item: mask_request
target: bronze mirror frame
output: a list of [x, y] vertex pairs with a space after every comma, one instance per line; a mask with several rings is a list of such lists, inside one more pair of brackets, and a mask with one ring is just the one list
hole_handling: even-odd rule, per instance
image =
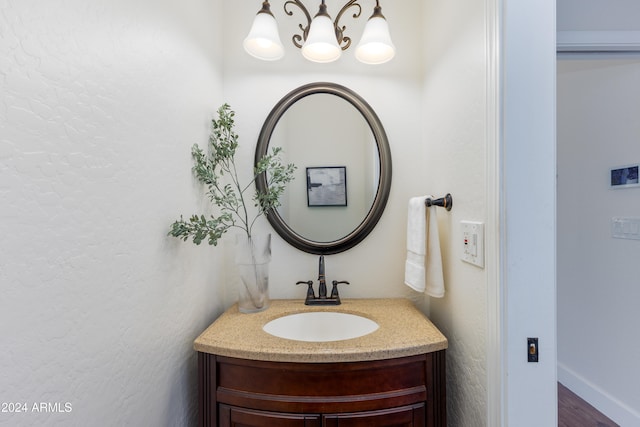
[[[337, 96], [347, 101], [361, 113], [372, 131], [378, 150], [380, 165], [380, 174], [376, 195], [369, 211], [362, 221], [355, 229], [345, 236], [333, 241], [321, 242], [310, 240], [296, 233], [282, 218], [276, 209], [268, 212], [267, 218], [274, 229], [283, 239], [296, 248], [308, 253], [322, 255], [336, 254], [350, 249], [366, 238], [375, 227], [382, 215], [387, 203], [391, 188], [392, 166], [390, 148], [386, 133], [376, 113], [364, 99], [352, 90], [335, 83], [319, 82], [304, 85], [290, 92], [278, 102], [269, 114], [262, 127], [257, 143], [254, 160], [256, 164], [262, 157], [268, 153], [271, 136], [278, 122], [284, 113], [297, 101], [307, 96], [315, 94], [329, 94]], [[256, 183], [258, 191], [264, 192], [267, 188], [266, 176], [262, 174], [257, 178]], [[320, 118], [309, 118], [313, 121]]]

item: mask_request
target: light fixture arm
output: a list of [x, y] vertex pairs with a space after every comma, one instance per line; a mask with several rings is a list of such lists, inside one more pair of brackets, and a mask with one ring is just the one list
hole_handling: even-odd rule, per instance
[[289, 0], [284, 3], [284, 10], [287, 15], [293, 16], [293, 11], [288, 10], [287, 6], [291, 4], [296, 6], [302, 10], [306, 17], [307, 21], [307, 25], [299, 24], [299, 27], [302, 32], [302, 35], [298, 34], [294, 34], [292, 38], [292, 42], [296, 47], [301, 48], [304, 42], [307, 38], [310, 26], [312, 19], [306, 7], [298, 0]]
[[351, 38], [343, 35], [345, 30], [346, 30], [346, 26], [340, 27], [339, 23], [342, 16], [350, 7], [357, 7], [358, 11], [353, 14], [353, 18], [356, 19], [360, 17], [362, 12], [362, 6], [356, 2], [360, 0], [350, 0], [344, 5], [336, 17], [334, 24], [336, 31], [336, 35], [338, 42], [342, 50], [348, 49], [351, 44]]
[[[334, 24], [337, 40], [342, 50], [348, 49], [352, 41], [350, 37], [344, 36], [344, 31], [346, 30], [346, 26], [340, 26], [339, 22], [346, 11], [352, 7], [356, 7], [357, 11], [353, 13], [353, 18], [356, 19], [360, 17], [362, 13], [362, 6], [357, 2], [361, 0], [349, 0], [341, 9], [337, 15]], [[296, 47], [301, 48], [307, 38], [311, 24], [312, 18], [308, 10], [300, 0], [287, 0], [284, 4], [284, 10], [287, 15], [293, 16], [293, 11], [289, 10], [288, 5], [296, 5], [304, 14], [307, 20], [307, 25], [299, 24], [299, 27], [303, 34], [293, 34], [292, 41]], [[326, 10], [325, 0], [322, 0], [318, 14], [329, 16]]]

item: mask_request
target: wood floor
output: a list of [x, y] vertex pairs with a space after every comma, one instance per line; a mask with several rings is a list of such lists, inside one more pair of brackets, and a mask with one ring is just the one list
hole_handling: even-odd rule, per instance
[[619, 425], [610, 420], [592, 406], [583, 400], [558, 382], [558, 427], [619, 427]]

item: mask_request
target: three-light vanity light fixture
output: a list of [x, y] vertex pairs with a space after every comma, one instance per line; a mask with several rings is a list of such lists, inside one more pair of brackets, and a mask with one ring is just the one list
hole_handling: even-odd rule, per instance
[[[355, 11], [352, 17], [357, 18], [362, 14], [362, 7], [357, 0], [348, 0], [341, 9], [333, 22], [327, 11], [325, 0], [321, 0], [318, 13], [312, 18], [304, 4], [299, 0], [287, 0], [284, 4], [284, 10], [287, 15], [293, 16], [290, 6], [294, 5], [301, 9], [307, 20], [307, 25], [299, 24], [302, 35], [294, 34], [292, 38], [293, 44], [301, 50], [303, 56], [308, 60], [321, 63], [333, 62], [341, 56], [342, 51], [348, 49], [351, 44], [351, 38], [344, 34], [346, 27], [340, 25], [339, 21], [347, 10], [353, 7]], [[284, 47], [280, 39], [276, 21], [270, 9], [269, 0], [264, 0], [261, 10], [257, 13], [250, 31], [243, 44], [246, 51], [251, 55], [262, 60], [271, 61], [281, 59], [284, 55]], [[395, 54], [395, 48], [391, 40], [388, 24], [381, 12], [380, 1], [376, 0], [376, 5], [371, 16], [367, 22], [361, 39], [355, 50], [355, 55], [358, 60], [367, 64], [382, 64], [392, 59]]]

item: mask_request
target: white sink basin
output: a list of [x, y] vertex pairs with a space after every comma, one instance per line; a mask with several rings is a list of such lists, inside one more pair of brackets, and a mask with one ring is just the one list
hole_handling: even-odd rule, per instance
[[374, 321], [358, 315], [336, 312], [305, 312], [285, 316], [272, 320], [263, 326], [264, 331], [277, 337], [293, 340], [311, 342], [322, 342], [346, 340], [361, 337], [377, 330], [380, 326]]

